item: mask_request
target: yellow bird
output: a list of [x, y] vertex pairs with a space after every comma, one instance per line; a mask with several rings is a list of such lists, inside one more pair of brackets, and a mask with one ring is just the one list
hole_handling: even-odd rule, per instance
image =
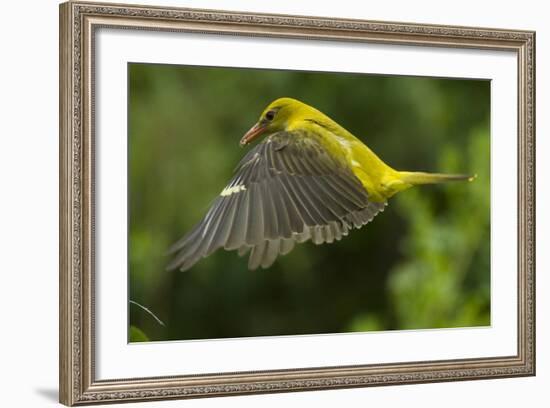
[[167, 269], [188, 270], [199, 260], [218, 249], [237, 250], [240, 256], [250, 252], [248, 266], [250, 270], [270, 267], [279, 255], [284, 255], [291, 251], [295, 244], [311, 240], [314, 244], [331, 243], [339, 240], [354, 228], [360, 228], [372, 220], [387, 205], [387, 200], [397, 193], [416, 185], [462, 180], [473, 180], [474, 176], [398, 171], [386, 164], [360, 140], [319, 110], [292, 98], [284, 97], [273, 101], [262, 113], [257, 123], [241, 138], [240, 145], [247, 145], [261, 136], [265, 136], [264, 140], [249, 151], [240, 162], [232, 179], [216, 199], [201, 222], [170, 248], [169, 253], [175, 255]]

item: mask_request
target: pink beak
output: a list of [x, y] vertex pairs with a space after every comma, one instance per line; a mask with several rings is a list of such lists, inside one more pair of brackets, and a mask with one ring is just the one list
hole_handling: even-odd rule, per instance
[[240, 143], [241, 146], [244, 146], [250, 143], [254, 140], [265, 131], [265, 127], [257, 123], [241, 138]]

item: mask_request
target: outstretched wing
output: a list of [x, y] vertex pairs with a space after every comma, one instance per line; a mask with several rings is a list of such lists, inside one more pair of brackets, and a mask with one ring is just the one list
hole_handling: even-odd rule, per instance
[[275, 133], [250, 150], [241, 161], [233, 178], [216, 199], [203, 219], [185, 236], [173, 245], [168, 252], [175, 255], [167, 269], [187, 270], [202, 258], [223, 247], [227, 250], [237, 250], [241, 256], [251, 251], [248, 265], [249, 269], [264, 268], [271, 266], [279, 254], [284, 255], [291, 251], [294, 245], [311, 239], [315, 244], [328, 243], [339, 240], [353, 228], [359, 228], [369, 222], [378, 212], [382, 211], [386, 203], [377, 203], [369, 201], [367, 192], [346, 163], [335, 158], [313, 137], [305, 137], [295, 131]]

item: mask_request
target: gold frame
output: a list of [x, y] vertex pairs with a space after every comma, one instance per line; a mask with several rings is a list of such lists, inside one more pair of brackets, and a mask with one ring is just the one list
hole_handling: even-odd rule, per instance
[[[60, 5], [60, 401], [66, 405], [275, 392], [340, 388], [535, 375], [535, 32], [526, 31], [337, 19], [190, 9], [92, 3], [69, 2]], [[368, 365], [168, 377], [96, 380], [94, 374], [94, 104], [93, 96], [94, 72], [94, 33], [98, 27], [107, 27], [256, 36], [421, 45], [514, 51], [517, 55], [518, 73], [518, 347], [517, 355], [485, 358]]]

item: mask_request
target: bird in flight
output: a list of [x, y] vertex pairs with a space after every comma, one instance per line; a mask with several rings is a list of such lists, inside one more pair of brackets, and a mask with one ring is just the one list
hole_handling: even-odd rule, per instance
[[237, 250], [240, 256], [250, 253], [248, 264], [250, 270], [270, 267], [279, 255], [288, 254], [296, 244], [310, 240], [315, 244], [330, 243], [340, 240], [353, 229], [358, 229], [370, 222], [387, 204], [387, 200], [397, 193], [417, 185], [472, 179], [476, 176], [397, 171], [385, 163], [359, 139], [320, 111], [295, 99], [284, 97], [273, 101], [262, 113], [257, 123], [241, 138], [240, 145], [245, 146], [264, 135], [264, 140], [248, 151], [238, 165], [233, 177], [215, 200], [201, 221], [168, 250], [174, 256], [167, 269], [186, 271], [198, 261], [218, 249]]

